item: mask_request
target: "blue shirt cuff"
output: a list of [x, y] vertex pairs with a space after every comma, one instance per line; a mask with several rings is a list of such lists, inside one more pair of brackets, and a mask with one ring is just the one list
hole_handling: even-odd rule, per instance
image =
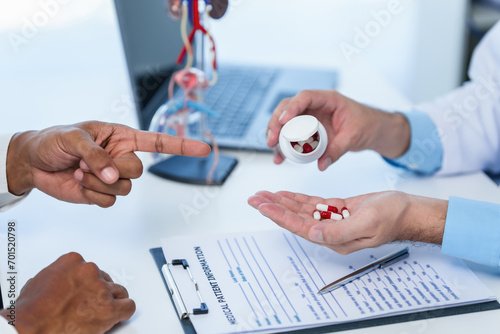
[[411, 131], [411, 139], [409, 149], [401, 156], [395, 159], [383, 158], [391, 165], [402, 168], [421, 174], [432, 174], [441, 169], [443, 156], [443, 149], [440, 137], [436, 126], [430, 117], [426, 113], [415, 111], [402, 114], [408, 119]]
[[442, 246], [442, 252], [446, 254], [461, 258], [496, 268], [500, 268], [500, 205], [489, 203], [476, 201], [455, 197], [450, 197]]

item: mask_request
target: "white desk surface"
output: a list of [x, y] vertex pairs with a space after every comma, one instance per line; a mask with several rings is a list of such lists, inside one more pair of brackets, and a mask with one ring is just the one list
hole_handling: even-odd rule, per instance
[[[119, 198], [114, 207], [107, 209], [59, 202], [35, 190], [22, 204], [1, 215], [1, 220], [15, 219], [18, 223], [18, 258], [20, 286], [63, 253], [74, 251], [81, 253], [86, 260], [95, 262], [118, 282], [126, 287], [138, 306], [132, 319], [112, 330], [117, 333], [181, 333], [180, 323], [148, 249], [160, 246], [160, 238], [168, 236], [249, 231], [276, 228], [274, 224], [246, 204], [247, 197], [260, 190], [291, 190], [328, 197], [344, 197], [363, 193], [393, 189], [421, 195], [443, 198], [453, 195], [480, 200], [500, 202], [500, 189], [482, 173], [448, 178], [421, 178], [390, 167], [375, 154], [369, 152], [349, 154], [324, 173], [318, 172], [314, 164], [303, 166], [288, 164], [273, 166], [270, 154], [246, 152], [227, 152], [238, 157], [240, 164], [222, 187], [208, 187], [185, 185], [161, 179], [147, 172], [133, 183], [132, 193], [124, 198]], [[0, 132], [36, 128], [94, 118], [135, 125], [134, 112], [117, 113], [111, 104], [128, 93], [128, 84], [116, 30], [104, 31], [98, 24], [97, 29], [109, 39], [99, 47], [105, 47], [107, 57], [116, 61], [108, 62], [96, 70], [96, 63], [91, 61], [86, 66], [84, 61], [76, 69], [69, 60], [57, 73], [44, 69], [43, 62], [36, 64], [35, 60], [47, 55], [58, 40], [46, 40], [42, 37], [32, 43], [19, 60], [5, 67], [0, 81], [2, 122]], [[481, 333], [496, 333], [500, 327], [500, 310], [477, 313], [356, 330], [349, 333], [469, 333], [480, 328]], [[342, 68], [339, 90], [364, 102], [389, 108], [408, 108], [408, 102], [368, 65], [358, 61], [354, 66]], [[498, 273], [476, 265], [470, 265], [482, 281], [500, 297], [500, 278]], [[78, 54], [83, 58], [91, 55], [85, 43], [81, 44], [68, 40], [66, 46], [70, 56]], [[191, 207], [196, 213], [188, 217], [182, 216], [181, 207]], [[148, 166], [152, 160], [148, 154], [142, 154], [144, 165]]]

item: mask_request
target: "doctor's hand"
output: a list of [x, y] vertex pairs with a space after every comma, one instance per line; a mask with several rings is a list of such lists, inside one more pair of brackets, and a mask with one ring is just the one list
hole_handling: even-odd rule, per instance
[[123, 125], [92, 121], [65, 126], [56, 126], [44, 130], [19, 133], [13, 136], [8, 149], [7, 160], [7, 180], [10, 193], [20, 195], [36, 188], [60, 200], [75, 203], [97, 204], [102, 207], [108, 207], [114, 204], [118, 195], [127, 195], [131, 189], [131, 180], [139, 177], [143, 170], [142, 162], [134, 152], [139, 151], [191, 156], [207, 156], [210, 152], [210, 148], [207, 144], [193, 140], [180, 138], [167, 135], [136, 130]]
[[[248, 203], [257, 210], [280, 226], [301, 237], [318, 244], [326, 246], [341, 254], [348, 254], [364, 248], [373, 248], [389, 242], [407, 240], [441, 244], [445, 225], [448, 202], [443, 200], [434, 199], [406, 194], [401, 192], [385, 192], [368, 194], [344, 199], [333, 198], [329, 199], [308, 196], [303, 194], [287, 192], [274, 193], [263, 191], [249, 198]], [[318, 203], [331, 205], [340, 209], [346, 207], [350, 212], [350, 217], [339, 221], [325, 220], [318, 221], [312, 217]]]
[[129, 298], [127, 290], [122, 286], [114, 283], [108, 274], [102, 271], [93, 263], [87, 263], [78, 253], [69, 253], [62, 256], [53, 263], [41, 271], [33, 278], [28, 281], [21, 291], [15, 305], [15, 314], [11, 314], [7, 304], [5, 310], [0, 311], [0, 315], [5, 317], [9, 321], [15, 320], [15, 327], [19, 334], [38, 333], [42, 334], [59, 333], [104, 333], [118, 323], [129, 319], [135, 311], [135, 302]]
[[[373, 150], [388, 158], [395, 158], [401, 156], [408, 149], [410, 142], [410, 127], [405, 117], [398, 113], [389, 113], [366, 106], [348, 98], [333, 90], [312, 90], [301, 92], [292, 98], [284, 99], [275, 110], [268, 125], [267, 134], [267, 145], [272, 148], [278, 144], [280, 131], [283, 125], [294, 117], [304, 114], [315, 116], [324, 126], [328, 135], [328, 146], [326, 152], [318, 161], [319, 170], [324, 171], [348, 151], [359, 151], [369, 149]], [[279, 154], [279, 150], [275, 148], [274, 162], [279, 165], [285, 159]]]

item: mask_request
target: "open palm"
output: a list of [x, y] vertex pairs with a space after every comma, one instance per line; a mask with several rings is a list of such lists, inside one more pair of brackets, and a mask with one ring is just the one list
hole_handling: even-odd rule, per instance
[[[375, 247], [391, 241], [408, 239], [407, 234], [407, 229], [404, 225], [406, 213], [411, 201], [409, 195], [399, 192], [385, 192], [368, 194], [344, 199], [335, 198], [327, 199], [289, 192], [280, 192], [274, 193], [263, 191], [249, 198], [248, 202], [253, 207], [280, 226], [303, 238], [328, 247], [344, 255], [365, 248]], [[347, 207], [351, 213], [350, 217], [339, 221], [327, 220], [318, 221], [313, 218], [313, 213], [319, 203], [331, 205], [338, 208]]]

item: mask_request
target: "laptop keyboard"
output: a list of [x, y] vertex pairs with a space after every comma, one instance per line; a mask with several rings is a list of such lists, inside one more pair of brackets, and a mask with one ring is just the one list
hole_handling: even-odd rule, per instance
[[276, 76], [277, 71], [269, 68], [239, 68], [219, 69], [219, 76], [217, 84], [207, 89], [204, 100], [204, 104], [209, 108], [219, 113], [221, 117], [207, 117], [207, 127], [215, 137], [225, 137], [240, 138], [245, 135], [260, 104], [268, 89]]

